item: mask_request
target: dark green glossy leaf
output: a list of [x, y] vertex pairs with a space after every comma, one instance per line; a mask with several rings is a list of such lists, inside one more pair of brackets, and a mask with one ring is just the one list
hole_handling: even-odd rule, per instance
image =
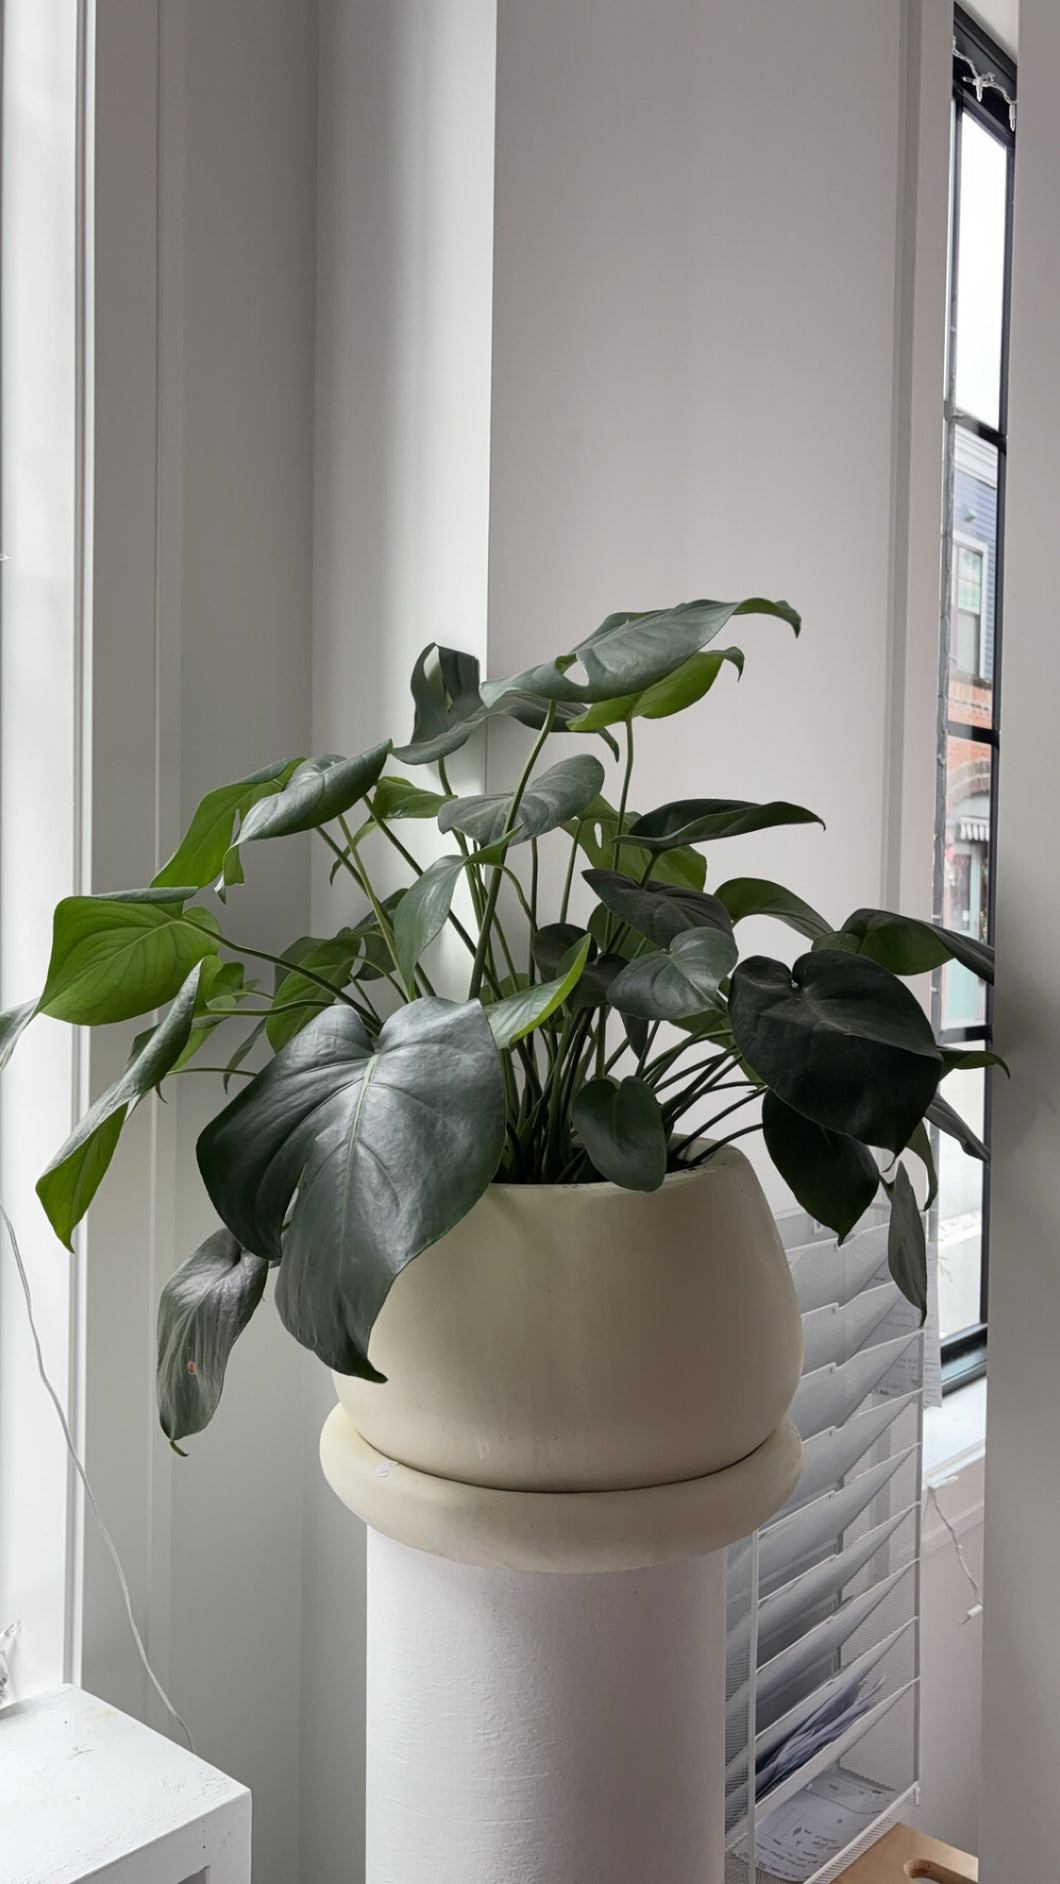
[[688, 888], [652, 882], [640, 885], [621, 873], [609, 870], [589, 870], [582, 874], [601, 902], [611, 913], [662, 948], [666, 947], [678, 936], [691, 930], [706, 929], [718, 931], [731, 938], [733, 933], [731, 917], [724, 904], [715, 896]]
[[733, 974], [729, 994], [729, 1020], [739, 1051], [758, 1076], [796, 1111], [828, 1129], [898, 1152], [905, 1146], [932, 1099], [941, 1069], [940, 1055], [926, 1017], [911, 993], [883, 968], [861, 957], [831, 951], [806, 953], [791, 967], [760, 955], [740, 964]]
[[891, 1209], [888, 1239], [888, 1263], [891, 1275], [905, 1298], [918, 1310], [923, 1323], [927, 1309], [927, 1264], [924, 1225], [910, 1179], [903, 1166], [898, 1164], [893, 1182], [882, 1181], [890, 1199]]
[[584, 970], [592, 944], [590, 936], [585, 936], [575, 950], [573, 959], [565, 973], [556, 978], [513, 993], [485, 1009], [497, 1047], [503, 1049], [509, 1048], [549, 1018], [573, 991]]
[[486, 710], [479, 694], [479, 664], [475, 657], [431, 643], [423, 649], [414, 666], [410, 682], [415, 711], [412, 737], [406, 746], [395, 748], [395, 757], [403, 763], [420, 764], [437, 762], [463, 746], [475, 728], [486, 719]]
[[596, 943], [587, 930], [571, 923], [543, 924], [533, 935], [532, 949], [535, 965], [546, 978], [555, 978], [578, 951], [584, 942], [588, 942], [587, 960], [591, 961], [597, 954]]
[[812, 941], [831, 933], [830, 926], [822, 916], [800, 898], [780, 885], [768, 880], [749, 878], [734, 878], [721, 885], [716, 892], [718, 898], [728, 909], [734, 924], [748, 917], [760, 915], [772, 916]]
[[203, 1132], [198, 1145], [199, 1167], [215, 1207], [242, 1247], [280, 1263], [276, 1305], [289, 1332], [333, 1368], [378, 1379], [366, 1356], [371, 1329], [393, 1280], [404, 1265], [461, 1219], [493, 1178], [503, 1145], [506, 1111], [500, 1059], [482, 1006], [425, 998], [399, 1009], [384, 1025], [375, 1049], [351, 1008], [332, 1007], [311, 1022]]
[[923, 1164], [927, 1178], [928, 1190], [924, 1206], [925, 1211], [930, 1210], [938, 1195], [938, 1175], [930, 1135], [925, 1125], [922, 1121], [911, 1135], [907, 1149], [915, 1155]]
[[128, 1113], [175, 1065], [189, 1039], [198, 992], [200, 964], [194, 965], [165, 1019], [155, 1028], [134, 1061], [87, 1112], [38, 1180], [36, 1190], [57, 1236], [69, 1249], [74, 1228], [85, 1214], [110, 1163]]
[[0, 1071], [4, 1068], [10, 1060], [21, 1034], [38, 1011], [38, 1002], [33, 1000], [0, 1013]]
[[767, 1092], [763, 1098], [762, 1121], [765, 1145], [775, 1166], [804, 1210], [836, 1232], [841, 1243], [871, 1204], [879, 1185], [879, 1170], [868, 1148], [847, 1135], [830, 1131], [788, 1107], [774, 1092]]
[[404, 896], [394, 915], [393, 922], [395, 944], [401, 972], [407, 986], [411, 986], [415, 968], [424, 950], [439, 933], [448, 917], [457, 884], [466, 862], [462, 855], [450, 854], [435, 860], [414, 883]]
[[668, 717], [697, 703], [711, 688], [725, 664], [732, 663], [741, 675], [744, 665], [744, 653], [736, 647], [714, 653], [693, 655], [678, 669], [644, 691], [596, 703], [574, 722], [574, 730], [586, 732], [601, 730], [611, 725], [638, 717], [657, 719]]
[[[626, 874], [641, 878], [651, 864], [653, 881], [666, 882], [698, 890], [702, 889], [706, 878], [706, 862], [700, 853], [690, 846], [653, 854], [624, 842], [621, 855]], [[577, 843], [593, 866], [598, 868], [611, 867], [614, 859], [614, 842], [618, 829], [618, 812], [604, 797], [598, 797], [585, 807], [579, 819], [565, 822], [564, 829]], [[625, 831], [637, 820], [637, 813], [627, 812], [624, 822]]]
[[52, 953], [39, 1011], [70, 1023], [92, 1025], [132, 1019], [173, 999], [196, 963], [219, 949], [215, 921], [208, 911], [197, 907], [184, 912], [175, 893], [162, 889], [150, 896], [69, 897], [58, 904], [54, 916]]
[[1010, 1070], [1004, 1059], [994, 1051], [950, 1049], [942, 1048], [943, 1076], [954, 1070], [970, 1070], [998, 1066], [1004, 1071], [1007, 1077], [1011, 1077]]
[[623, 967], [610, 984], [608, 1002], [619, 1011], [650, 1020], [674, 1020], [697, 1014], [717, 998], [719, 986], [737, 962], [737, 948], [731, 933], [719, 928], [696, 928], [678, 934], [666, 950], [640, 955]]
[[957, 1141], [965, 1153], [984, 1163], [990, 1163], [990, 1150], [946, 1100], [937, 1092], [925, 1110], [925, 1118]]
[[758, 804], [747, 801], [718, 799], [700, 799], [673, 802], [639, 818], [630, 826], [628, 840], [650, 851], [664, 851], [685, 844], [698, 843], [743, 835], [778, 826], [815, 822], [823, 825], [823, 820], [806, 808], [780, 801]]
[[671, 674], [714, 639], [732, 617], [743, 614], [779, 615], [798, 631], [800, 619], [787, 603], [751, 598], [737, 604], [698, 600], [669, 609], [611, 615], [568, 655], [525, 671], [508, 681], [488, 683], [481, 689], [484, 699], [492, 705], [509, 689], [520, 689], [548, 699], [589, 704], [643, 692]]
[[572, 1105], [572, 1120], [593, 1165], [604, 1178], [627, 1189], [652, 1192], [660, 1187], [666, 1174], [667, 1142], [661, 1110], [652, 1088], [636, 1077], [617, 1082], [605, 1077], [588, 1082], [577, 1095]]
[[852, 938], [857, 951], [898, 975], [911, 976], [932, 970], [953, 959], [989, 983], [994, 980], [994, 950], [976, 938], [937, 925], [882, 910], [865, 908], [854, 911], [843, 924], [841, 935]]
[[223, 861], [225, 883], [238, 880], [238, 852], [244, 843], [307, 832], [345, 813], [369, 791], [378, 779], [391, 749], [386, 741], [351, 759], [329, 754], [301, 762], [281, 790], [259, 800], [251, 807]]
[[524, 793], [513, 824], [509, 827], [511, 793], [498, 793], [449, 800], [438, 814], [438, 825], [443, 832], [458, 830], [483, 849], [506, 841], [519, 844], [548, 833], [576, 815], [598, 795], [605, 771], [599, 760], [588, 754], [579, 754], [553, 766], [530, 782]]
[[221, 871], [226, 853], [232, 841], [236, 817], [244, 818], [256, 801], [281, 789], [299, 764], [299, 759], [279, 761], [239, 781], [217, 788], [202, 799], [178, 848], [152, 881], [154, 886], [194, 885], [197, 890], [214, 881]]
[[156, 1387], [161, 1427], [172, 1444], [207, 1427], [221, 1398], [227, 1363], [233, 1346], [263, 1297], [268, 1270], [267, 1262], [244, 1251], [226, 1229], [218, 1229], [180, 1267], [163, 1288], [158, 1310]]

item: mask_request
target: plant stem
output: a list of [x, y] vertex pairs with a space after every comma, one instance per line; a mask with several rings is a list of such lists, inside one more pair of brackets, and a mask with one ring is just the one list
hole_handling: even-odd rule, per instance
[[709, 1120], [703, 1123], [682, 1138], [672, 1149], [671, 1156], [680, 1156], [687, 1146], [699, 1138], [714, 1125], [754, 1099], [760, 1096], [760, 1089], [755, 1088], [747, 1092], [739, 1099]]
[[[262, 950], [238, 943], [195, 921], [186, 914], [182, 920], [189, 926], [209, 937], [234, 953], [262, 960], [284, 969], [288, 972], [295, 972], [324, 989], [332, 1000], [336, 997], [351, 1007], [358, 1008], [358, 1002], [320, 975], [303, 965], [295, 964], [284, 958]], [[238, 1012], [252, 1014], [258, 1011], [241, 1008]]]
[[[494, 867], [481, 923], [481, 932], [473, 964], [469, 989], [469, 998], [478, 998], [485, 969], [488, 946], [503, 874], [503, 866], [509, 846], [507, 841], [502, 848], [498, 864]], [[550, 701], [542, 729], [532, 748], [509, 804], [506, 824], [509, 828], [513, 825], [534, 765], [552, 729], [556, 709], [554, 701]]]
[[681, 1168], [688, 1170], [697, 1168], [724, 1146], [729, 1144], [742, 1137], [761, 1130], [761, 1123], [755, 1123], [712, 1143], [706, 1150], [694, 1159], [684, 1164]]
[[579, 819], [576, 824], [561, 900], [558, 920], [562, 923], [566, 922], [575, 866], [578, 858], [580, 833], [583, 827], [584, 820]]
[[618, 810], [618, 821], [615, 839], [613, 844], [612, 867], [618, 870], [625, 825], [625, 818], [634, 761], [633, 723], [631, 716], [625, 720], [626, 738], [626, 758]]
[[[392, 928], [371, 883], [359, 854], [355, 840], [344, 818], [341, 814], [338, 821], [352, 858], [361, 876], [365, 892], [373, 909], [379, 929], [398, 975], [406, 1000], [415, 1000], [417, 993], [415, 970], [410, 982], [403, 973], [396, 949]], [[434, 990], [425, 972], [420, 970], [420, 978], [427, 993], [433, 994]]]

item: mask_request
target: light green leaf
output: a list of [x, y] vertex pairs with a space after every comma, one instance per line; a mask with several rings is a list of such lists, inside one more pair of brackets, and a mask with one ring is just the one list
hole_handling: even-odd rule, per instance
[[584, 970], [593, 942], [587, 934], [576, 947], [573, 959], [565, 974], [558, 978], [516, 992], [485, 1009], [497, 1047], [501, 1049], [509, 1048], [550, 1017], [562, 1004], [574, 989]]
[[667, 1140], [660, 1106], [649, 1084], [637, 1078], [626, 1078], [619, 1083], [609, 1078], [597, 1078], [584, 1085], [572, 1104], [572, 1122], [594, 1167], [605, 1179], [630, 1190], [657, 1191], [666, 1176]]
[[131, 1019], [161, 1006], [174, 997], [197, 962], [219, 950], [215, 921], [206, 909], [183, 910], [176, 891], [161, 889], [147, 893], [64, 898], [55, 909], [52, 953], [39, 1011], [70, 1023], [92, 1025]]
[[714, 653], [692, 655], [680, 668], [644, 691], [596, 703], [574, 722], [572, 730], [583, 732], [595, 731], [637, 717], [656, 719], [668, 717], [698, 702], [711, 688], [726, 663], [732, 663], [741, 675], [744, 667], [744, 653], [736, 647]]
[[[690, 846], [652, 855], [646, 850], [635, 849], [624, 841], [621, 858], [627, 874], [641, 878], [651, 863], [653, 879], [699, 890], [703, 888], [706, 877], [706, 862], [700, 853]], [[575, 841], [594, 867], [608, 867], [613, 863], [614, 840], [618, 830], [618, 812], [604, 797], [597, 797], [588, 804], [576, 820], [566, 821], [563, 828]], [[624, 822], [626, 832], [637, 820], [637, 813], [627, 811]]]
[[197, 890], [212, 882], [219, 874], [232, 839], [236, 816], [244, 817], [257, 801], [276, 792], [284, 786], [301, 761], [295, 759], [280, 761], [239, 781], [217, 788], [202, 799], [178, 848], [153, 880], [153, 886], [193, 885]]
[[36, 1189], [56, 1235], [70, 1248], [73, 1230], [85, 1214], [112, 1159], [126, 1116], [174, 1066], [189, 1039], [198, 994], [200, 964], [194, 965], [165, 1019], [153, 1032], [134, 1061], [87, 1112], [38, 1180]]
[[175, 1272], [163, 1289], [158, 1308], [156, 1385], [161, 1428], [177, 1451], [177, 1441], [204, 1429], [213, 1417], [221, 1396], [226, 1368], [233, 1345], [263, 1297], [269, 1264], [243, 1250], [226, 1229], [220, 1229], [207, 1239]]

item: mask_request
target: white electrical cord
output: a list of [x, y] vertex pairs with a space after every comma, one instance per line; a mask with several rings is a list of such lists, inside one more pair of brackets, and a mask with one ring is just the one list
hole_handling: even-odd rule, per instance
[[[966, 1560], [958, 1534], [942, 1508], [937, 1495], [937, 1484], [928, 1482], [926, 1490], [938, 1516], [951, 1538], [958, 1562], [974, 1593], [975, 1602], [962, 1620], [962, 1626], [983, 1614], [983, 1602], [979, 1585]], [[939, 1486], [956, 1483], [957, 1479], [955, 1475], [937, 1482]]]
[[47, 1373], [34, 1313], [31, 1288], [12, 1221], [0, 1201], [0, 1214], [6, 1227], [23, 1291], [40, 1377], [55, 1409], [69, 1454], [80, 1480], [89, 1506], [116, 1573], [133, 1641], [146, 1674], [163, 1705], [181, 1730], [190, 1751], [195, 1752], [192, 1736], [185, 1722], [168, 1697], [150, 1664], [134, 1615], [128, 1582], [112, 1537], [103, 1519], [83, 1464], [75, 1446], [61, 1400]]

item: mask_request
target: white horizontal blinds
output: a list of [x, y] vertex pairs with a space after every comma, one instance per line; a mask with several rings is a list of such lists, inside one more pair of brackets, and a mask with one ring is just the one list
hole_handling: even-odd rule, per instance
[[900, 1295], [887, 1270], [887, 1215], [880, 1211], [842, 1247], [797, 1211], [779, 1222], [803, 1316], [806, 1364], [791, 1412], [804, 1442], [804, 1472], [789, 1502], [751, 1543], [730, 1554], [727, 1695], [727, 1884], [829, 1884], [873, 1825], [882, 1829], [908, 1796], [916, 1780], [917, 1627], [923, 1343], [916, 1313]]

